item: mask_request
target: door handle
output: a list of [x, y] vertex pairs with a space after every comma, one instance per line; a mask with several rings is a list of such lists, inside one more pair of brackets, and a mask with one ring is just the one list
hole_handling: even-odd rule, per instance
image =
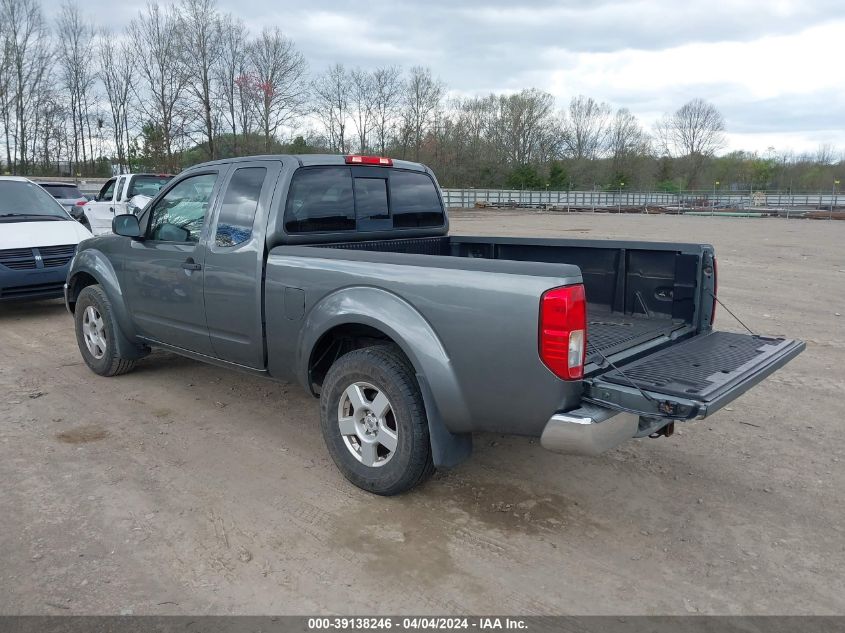
[[114, 207], [110, 207], [110, 211], [111, 213], [115, 213], [115, 211]]
[[202, 269], [201, 264], [195, 263], [193, 259], [191, 257], [182, 264], [182, 268], [189, 271], [198, 271]]

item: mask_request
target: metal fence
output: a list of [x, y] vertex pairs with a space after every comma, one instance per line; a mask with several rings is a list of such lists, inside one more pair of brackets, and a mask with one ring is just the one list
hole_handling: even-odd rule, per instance
[[[758, 209], [762, 208], [781, 209], [833, 209], [845, 204], [845, 195], [821, 192], [796, 194], [764, 191], [734, 191], [692, 190], [679, 193], [628, 191], [534, 191], [509, 189], [457, 188], [447, 188], [442, 190], [446, 208], [460, 208], [473, 207], [480, 203], [493, 206], [576, 208], [608, 209], [614, 207], [642, 207], [655, 206], [671, 208], [715, 208]], [[76, 182], [85, 195], [95, 195], [108, 179], [102, 178], [74, 179], [70, 178], [34, 178], [40, 180]]]
[[724, 207], [745, 209], [750, 208], [796, 208], [823, 209], [836, 208], [845, 197], [829, 193], [792, 194], [777, 192], [734, 192], [692, 191], [679, 193], [619, 191], [539, 191], [470, 188], [466, 189], [443, 189], [444, 202], [448, 208], [465, 208], [480, 205], [526, 207], [584, 208], [641, 207], [653, 206], [670, 207]]

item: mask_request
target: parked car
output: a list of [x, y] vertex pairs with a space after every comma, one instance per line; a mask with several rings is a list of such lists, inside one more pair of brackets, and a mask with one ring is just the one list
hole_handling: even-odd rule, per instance
[[79, 220], [83, 220], [83, 207], [88, 202], [88, 198], [79, 190], [78, 186], [72, 183], [58, 182], [39, 182], [36, 183], [40, 186], [57, 200], [74, 219]]
[[633, 437], [670, 435], [676, 422], [709, 416], [803, 351], [800, 340], [713, 331], [716, 302], [716, 259], [710, 244], [450, 236], [441, 194], [431, 170], [419, 164], [379, 157], [304, 155], [221, 160], [192, 167], [168, 184], [139, 215], [115, 216], [112, 235], [85, 241], [71, 266], [66, 292], [81, 355], [92, 371], [105, 377], [126, 373], [154, 346], [196, 359], [285, 381], [298, 381], [321, 401], [321, 431], [333, 461], [350, 481], [366, 490], [385, 495], [399, 493], [424, 481], [436, 468], [454, 465], [470, 455], [474, 430], [539, 437], [543, 447], [560, 452], [593, 455]]
[[80, 241], [92, 236], [90, 232], [72, 218], [62, 205], [39, 185], [23, 177], [1, 176], [0, 181], [0, 301], [20, 299], [43, 299], [61, 296], [72, 258]]
[[174, 177], [170, 174], [124, 174], [110, 179], [105, 183], [94, 199], [85, 204], [83, 211], [84, 217], [83, 222], [95, 235], [111, 233], [111, 222], [114, 217], [131, 211], [128, 205], [133, 198], [140, 195], [152, 197]]

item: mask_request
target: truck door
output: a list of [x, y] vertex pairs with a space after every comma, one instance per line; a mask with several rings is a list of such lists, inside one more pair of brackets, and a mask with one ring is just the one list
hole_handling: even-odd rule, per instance
[[206, 254], [206, 241], [211, 207], [228, 166], [217, 166], [186, 176], [175, 183], [148, 211], [144, 241], [130, 240], [125, 250], [124, 277], [127, 302], [139, 333], [143, 338], [213, 357], [205, 316], [203, 296], [203, 270]]
[[114, 217], [114, 201], [116, 185], [116, 178], [109, 179], [94, 199], [85, 205], [85, 215], [88, 220], [92, 233], [96, 234], [111, 233], [112, 218]]
[[251, 161], [235, 163], [221, 192], [217, 213], [211, 228], [204, 268], [204, 288], [206, 316], [212, 348], [218, 358], [253, 368], [265, 367], [262, 306], [263, 295], [264, 236], [260, 227], [264, 227], [281, 168], [280, 161]]

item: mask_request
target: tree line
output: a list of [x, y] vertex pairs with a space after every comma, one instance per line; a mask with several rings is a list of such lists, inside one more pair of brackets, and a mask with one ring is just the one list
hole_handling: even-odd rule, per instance
[[561, 109], [551, 94], [531, 87], [515, 93], [451, 98], [447, 86], [426, 67], [349, 68], [338, 62], [325, 69], [312, 69], [292, 40], [274, 25], [252, 34], [239, 17], [220, 11], [213, 0], [183, 0], [174, 5], [147, 4], [120, 33], [96, 27], [71, 0], [48, 18], [38, 0], [0, 0], [0, 122], [5, 153], [0, 158], [4, 174], [103, 176], [118, 170], [176, 171], [200, 161], [257, 153], [361, 152], [425, 162], [436, 171], [443, 186], [536, 189], [776, 189], [793, 191], [829, 189], [845, 163], [828, 145], [811, 154], [734, 152], [718, 155], [725, 146], [726, 121], [713, 104], [695, 97], [647, 130], [632, 112], [579, 94]]

